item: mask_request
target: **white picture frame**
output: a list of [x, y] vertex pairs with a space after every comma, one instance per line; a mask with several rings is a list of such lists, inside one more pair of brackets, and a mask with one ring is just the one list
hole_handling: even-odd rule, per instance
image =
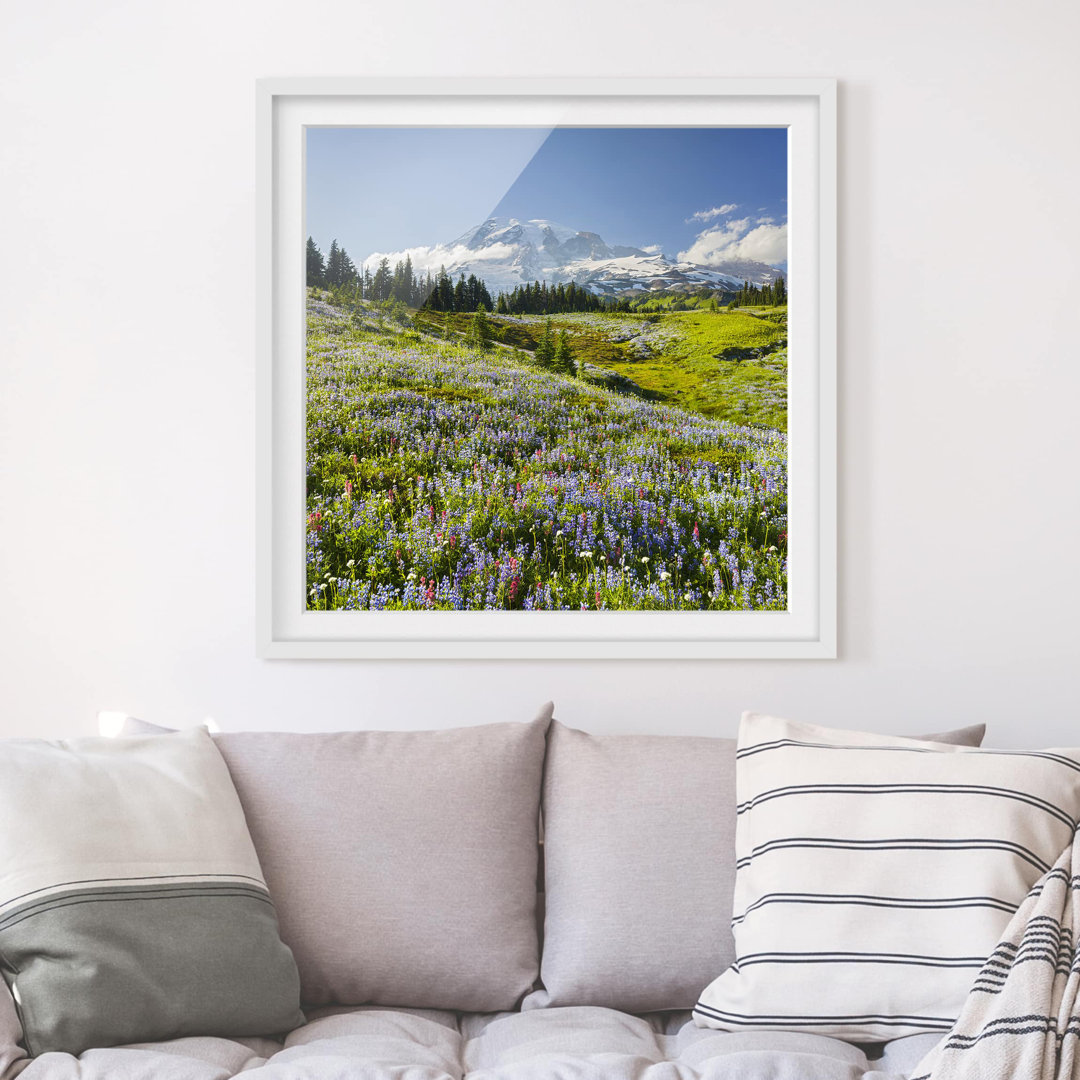
[[[831, 79], [630, 78], [626, 79], [436, 79], [290, 78], [259, 80], [257, 87], [257, 652], [262, 658], [747, 659], [835, 658], [837, 647], [836, 604], [836, 82]], [[309, 125], [606, 125], [784, 127], [788, 129], [789, 251], [789, 590], [787, 611], [556, 612], [552, 611], [313, 611], [306, 608], [305, 562], [304, 243], [304, 130]]]

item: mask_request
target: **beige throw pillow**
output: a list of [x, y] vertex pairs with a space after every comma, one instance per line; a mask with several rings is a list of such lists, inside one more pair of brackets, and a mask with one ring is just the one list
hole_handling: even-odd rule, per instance
[[354, 731], [320, 734], [238, 732], [218, 735], [215, 739], [235, 784], [277, 909], [282, 935], [296, 956], [305, 1004], [375, 1004], [485, 1012], [514, 1009], [536, 981], [539, 965], [536, 901], [538, 815], [545, 737], [553, 708], [549, 702], [531, 723], [507, 723], [434, 731]]

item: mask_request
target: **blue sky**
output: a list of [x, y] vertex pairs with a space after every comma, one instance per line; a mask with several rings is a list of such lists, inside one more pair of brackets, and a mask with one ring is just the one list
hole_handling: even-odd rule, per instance
[[610, 244], [629, 244], [708, 265], [732, 258], [751, 258], [781, 266], [786, 262], [787, 188], [787, 133], [784, 129], [648, 128], [308, 128], [306, 153], [307, 231], [325, 253], [335, 237], [359, 265], [374, 253], [394, 255], [409, 251], [418, 264], [447, 260], [445, 245], [490, 216], [545, 219], [598, 234]]

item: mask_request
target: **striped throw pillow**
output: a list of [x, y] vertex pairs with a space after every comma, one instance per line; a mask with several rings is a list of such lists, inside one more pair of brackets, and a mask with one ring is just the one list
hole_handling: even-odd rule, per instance
[[1080, 812], [1080, 749], [1029, 752], [988, 750], [824, 728], [745, 713], [739, 731], [736, 773], [736, 880], [732, 919], [737, 961], [704, 990], [693, 1014], [698, 1025], [731, 1030], [768, 1029], [799, 1030], [861, 1042], [950, 1029], [973, 982], [1026, 893], [1072, 839]]
[[25, 1044], [31, 1055], [191, 1036], [239, 1037], [288, 1031], [302, 1022], [297, 964], [279, 937], [276, 916], [226, 764], [204, 728], [159, 737], [89, 738], [64, 741], [0, 740], [0, 967], [18, 1010]]

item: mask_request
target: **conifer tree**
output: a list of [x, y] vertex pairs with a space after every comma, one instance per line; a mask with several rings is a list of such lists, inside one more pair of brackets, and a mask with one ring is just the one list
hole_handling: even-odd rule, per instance
[[312, 287], [321, 287], [325, 285], [326, 275], [326, 268], [325, 261], [313, 238], [309, 236], [307, 241], [306, 256], [306, 266], [307, 286]]
[[476, 306], [479, 301], [479, 289], [480, 283], [475, 274], [470, 274], [465, 283], [462, 298], [462, 306], [461, 310], [474, 311]]
[[339, 286], [355, 284], [358, 280], [359, 276], [355, 265], [343, 247], [340, 252]]
[[439, 281], [437, 288], [440, 300], [440, 304], [439, 309], [443, 311], [451, 311], [453, 308], [453, 284], [449, 274], [444, 267], [441, 267]]
[[453, 312], [455, 308], [455, 286], [453, 280], [446, 270], [444, 265], [441, 265], [437, 274], [433, 278], [429, 272], [426, 287], [426, 295], [423, 301], [424, 306], [432, 310], [444, 312]]
[[478, 305], [472, 318], [467, 338], [467, 342], [471, 347], [483, 350], [490, 346], [492, 335], [491, 324], [483, 305]]
[[551, 366], [555, 360], [556, 348], [551, 318], [545, 320], [544, 330], [535, 350], [535, 358], [546, 366]]
[[332, 241], [327, 259], [325, 279], [327, 285], [332, 288], [341, 284], [342, 259], [342, 251], [335, 237]]
[[384, 257], [380, 262], [372, 282], [372, 299], [376, 301], [383, 301], [391, 297], [392, 278], [388, 259]]

